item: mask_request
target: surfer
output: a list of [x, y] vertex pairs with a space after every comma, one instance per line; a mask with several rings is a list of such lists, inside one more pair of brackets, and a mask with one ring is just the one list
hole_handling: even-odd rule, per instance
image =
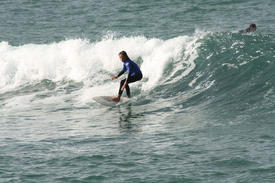
[[256, 31], [256, 24], [250, 24], [250, 25], [247, 29], [243, 30], [240, 30], [239, 33], [247, 33]]
[[120, 98], [124, 90], [125, 87], [128, 98], [130, 98], [130, 89], [128, 85], [130, 83], [132, 83], [141, 80], [143, 76], [141, 71], [137, 64], [131, 60], [130, 59], [125, 51], [121, 51], [119, 54], [120, 59], [123, 63], [123, 68], [119, 74], [111, 78], [112, 80], [116, 79], [121, 76], [121, 75], [127, 71], [128, 75], [129, 76], [125, 79], [121, 80], [118, 95], [117, 97], [112, 97], [111, 99], [114, 101], [119, 102], [120, 100]]

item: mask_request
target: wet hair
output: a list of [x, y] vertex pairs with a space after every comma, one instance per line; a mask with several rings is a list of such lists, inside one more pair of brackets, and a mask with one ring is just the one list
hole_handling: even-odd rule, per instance
[[118, 54], [123, 56], [123, 58], [128, 59], [129, 59], [129, 58], [126, 52], [124, 51], [120, 51], [122, 52], [118, 52], [120, 53]]
[[256, 30], [256, 24], [250, 24], [250, 28], [255, 28]]

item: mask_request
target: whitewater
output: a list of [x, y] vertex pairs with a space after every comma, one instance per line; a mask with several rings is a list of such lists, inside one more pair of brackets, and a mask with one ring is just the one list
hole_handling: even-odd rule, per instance
[[[4, 0], [0, 2], [0, 161], [0, 182], [171, 182], [209, 183], [218, 182], [258, 182], [273, 183], [275, 178], [275, 119], [275, 71], [274, 1], [266, 0], [261, 2], [244, 0], [238, 2], [233, 0], [213, 1], [125, 1], [17, 1]], [[98, 96], [117, 96], [120, 82], [126, 75], [114, 80], [110, 79], [121, 71], [123, 64], [119, 59], [118, 52], [125, 50], [131, 59], [139, 65], [143, 75], [143, 80], [130, 84], [132, 97], [129, 102], [110, 107], [96, 103], [92, 98]], [[258, 26], [255, 32], [240, 34], [239, 30], [247, 28], [251, 22]]]
[[[111, 34], [102, 40], [91, 44], [88, 40], [77, 39], [73, 40], [66, 40], [61, 42], [44, 45], [39, 45], [31, 44], [19, 46], [12, 46], [5, 42], [1, 42], [0, 47], [2, 53], [6, 53], [1, 56], [1, 91], [7, 91], [27, 84], [36, 83], [45, 80], [49, 80], [53, 82], [69, 81], [82, 82], [88, 88], [94, 92], [111, 95], [110, 91], [116, 93], [117, 87], [113, 87], [118, 83], [107, 82], [111, 77], [121, 70], [121, 63], [118, 58], [119, 51], [123, 50], [127, 50], [132, 59], [137, 61], [141, 68], [144, 74], [146, 82], [143, 82], [141, 90], [145, 91], [155, 86], [162, 76], [165, 69], [169, 65], [180, 65], [179, 62], [183, 61], [181, 68], [176, 68], [170, 71], [171, 76], [180, 69], [186, 70], [182, 77], [192, 70], [195, 66], [193, 61], [196, 56], [196, 42], [200, 36], [194, 37], [182, 36], [168, 40], [152, 39], [147, 39], [142, 36], [136, 37], [112, 38]], [[164, 80], [168, 80], [172, 76], [168, 77]]]

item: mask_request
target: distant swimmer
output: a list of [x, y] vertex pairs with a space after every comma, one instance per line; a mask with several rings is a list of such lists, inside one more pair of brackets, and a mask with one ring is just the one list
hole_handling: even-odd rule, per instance
[[127, 71], [128, 75], [129, 76], [125, 79], [121, 80], [118, 95], [117, 97], [113, 97], [112, 100], [118, 102], [119, 102], [122, 94], [124, 90], [125, 87], [128, 98], [130, 98], [130, 89], [128, 85], [130, 83], [132, 83], [141, 80], [143, 76], [141, 71], [137, 64], [131, 60], [130, 59], [125, 51], [121, 51], [119, 54], [120, 59], [123, 63], [123, 68], [119, 74], [111, 78], [112, 80], [116, 79], [121, 76], [121, 75]]
[[244, 33], [255, 32], [256, 30], [256, 24], [250, 24], [250, 25], [247, 29], [243, 30], [240, 30], [239, 33]]

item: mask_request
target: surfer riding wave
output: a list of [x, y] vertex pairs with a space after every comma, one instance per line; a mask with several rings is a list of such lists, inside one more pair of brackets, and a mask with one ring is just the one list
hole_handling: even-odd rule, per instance
[[128, 76], [126, 79], [121, 80], [119, 90], [118, 95], [119, 96], [110, 98], [114, 101], [119, 102], [122, 94], [125, 88], [126, 88], [126, 92], [129, 99], [131, 95], [130, 93], [130, 89], [128, 84], [131, 83], [141, 80], [143, 76], [141, 71], [137, 64], [131, 60], [130, 59], [125, 51], [121, 51], [119, 54], [120, 59], [123, 63], [123, 68], [119, 74], [111, 78], [112, 80], [116, 79], [126, 72], [127, 70]]

